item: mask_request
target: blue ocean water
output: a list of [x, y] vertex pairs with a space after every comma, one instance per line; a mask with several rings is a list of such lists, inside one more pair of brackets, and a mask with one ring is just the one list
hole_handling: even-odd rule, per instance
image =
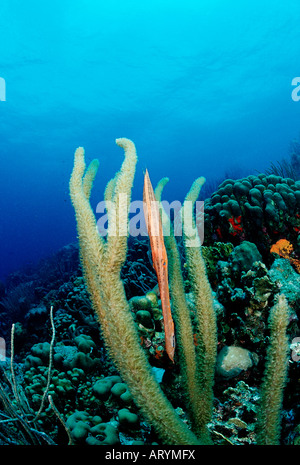
[[300, 102], [292, 99], [292, 80], [300, 74], [299, 58], [300, 54], [299, 1], [252, 0], [248, 2], [212, 0], [161, 1], [113, 0], [54, 0], [50, 2], [11, 0], [2, 0], [0, 6], [0, 117], [0, 278], [28, 263], [35, 262], [76, 239], [76, 227], [73, 209], [69, 199], [68, 186], [75, 148], [85, 146], [87, 159], [100, 158], [100, 167], [92, 198], [94, 206], [102, 199], [106, 183], [119, 168], [123, 158], [122, 150], [115, 145], [115, 138], [126, 137], [135, 141], [139, 158], [133, 194], [134, 199], [142, 199], [143, 172], [147, 166], [154, 185], [163, 175], [171, 178], [165, 192], [168, 200], [182, 200], [196, 176], [204, 175], [209, 182], [229, 174], [238, 177], [265, 170], [273, 162], [287, 155], [290, 141], [300, 136]]

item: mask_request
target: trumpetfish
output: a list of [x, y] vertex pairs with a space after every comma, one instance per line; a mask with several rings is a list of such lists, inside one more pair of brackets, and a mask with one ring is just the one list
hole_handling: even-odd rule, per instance
[[165, 339], [166, 351], [171, 361], [174, 362], [175, 342], [174, 324], [171, 312], [168, 278], [168, 260], [163, 235], [162, 223], [160, 215], [158, 202], [156, 200], [148, 171], [146, 170], [144, 178], [143, 201], [144, 212], [150, 243], [152, 255], [153, 266], [157, 276], [159, 290], [161, 301], [163, 316], [165, 335]]

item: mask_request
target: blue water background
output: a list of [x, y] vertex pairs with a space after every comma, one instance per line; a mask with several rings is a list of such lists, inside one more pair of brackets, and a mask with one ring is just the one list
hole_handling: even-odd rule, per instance
[[244, 1], [198, 0], [172, 1], [70, 0], [32, 1], [2, 0], [0, 6], [0, 76], [6, 81], [6, 100], [0, 102], [0, 280], [24, 264], [35, 262], [76, 239], [76, 226], [68, 192], [68, 185], [75, 147], [84, 146], [88, 162], [94, 157], [100, 158], [100, 167], [92, 197], [93, 207], [102, 199], [106, 183], [119, 168], [123, 158], [123, 152], [114, 142], [117, 137], [127, 137], [135, 142], [139, 156], [133, 194], [134, 199], [142, 199], [143, 171], [147, 166], [154, 185], [164, 175], [171, 179], [165, 191], [165, 199], [182, 201], [194, 178], [203, 174], [209, 181], [229, 175], [242, 176], [266, 169], [270, 163], [287, 155], [290, 141], [300, 135], [300, 103], [291, 99], [291, 80], [300, 74], [300, 1]]

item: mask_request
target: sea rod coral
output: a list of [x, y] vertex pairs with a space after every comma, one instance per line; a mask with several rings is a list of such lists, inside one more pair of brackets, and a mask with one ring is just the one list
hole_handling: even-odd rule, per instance
[[[212, 405], [212, 388], [215, 356], [216, 352], [216, 327], [211, 290], [205, 272], [205, 267], [198, 247], [189, 247], [189, 268], [194, 286], [195, 300], [200, 301], [205, 296], [205, 308], [211, 320], [208, 328], [204, 312], [199, 322], [199, 333], [204, 335], [203, 350], [201, 356], [195, 350], [190, 316], [187, 311], [177, 318], [180, 344], [182, 348], [178, 353], [183, 354], [182, 364], [187, 382], [193, 421], [195, 434], [181, 420], [155, 380], [146, 356], [140, 344], [136, 327], [126, 299], [120, 272], [126, 258], [127, 244], [127, 236], [121, 235], [119, 227], [127, 226], [129, 204], [137, 159], [135, 147], [131, 141], [123, 138], [115, 142], [125, 150], [125, 159], [119, 172], [107, 185], [105, 195], [107, 203], [109, 224], [106, 242], [98, 233], [95, 218], [89, 200], [92, 186], [98, 167], [98, 162], [93, 160], [86, 171], [83, 148], [78, 148], [75, 153], [74, 167], [70, 182], [70, 194], [76, 215], [82, 266], [86, 283], [93, 306], [99, 318], [104, 338], [110, 353], [122, 377], [127, 384], [136, 403], [165, 443], [174, 444], [202, 444], [211, 442], [206, 424], [211, 415]], [[196, 181], [191, 188], [191, 202], [195, 201], [199, 193], [202, 183]], [[184, 290], [180, 295], [180, 286], [177, 290], [177, 302], [184, 302]], [[171, 279], [175, 281], [179, 273], [176, 269]], [[185, 236], [188, 240], [188, 228], [184, 228]], [[171, 259], [174, 269], [177, 259]], [[114, 217], [119, 219], [116, 225], [113, 221]], [[191, 339], [190, 344], [186, 343], [187, 336]], [[209, 330], [209, 338], [206, 337]]]
[[[213, 295], [207, 276], [201, 249], [201, 242], [196, 228], [193, 208], [205, 179], [201, 178], [196, 179], [187, 195], [181, 211], [183, 223], [183, 240], [189, 280], [195, 305], [195, 313], [192, 320], [185, 294], [179, 249], [166, 213], [161, 207], [162, 223], [170, 233], [165, 236], [170, 282], [170, 290], [175, 327], [176, 343], [175, 362], [180, 366], [191, 426], [182, 421], [159, 385], [140, 342], [137, 327], [127, 299], [120, 274], [126, 258], [127, 247], [128, 213], [137, 157], [134, 143], [124, 138], [115, 142], [124, 149], [125, 157], [120, 170], [107, 185], [104, 196], [107, 202], [108, 232], [106, 240], [98, 232], [95, 217], [89, 201], [92, 187], [98, 168], [98, 160], [93, 160], [86, 170], [83, 148], [78, 148], [75, 153], [74, 166], [70, 181], [70, 193], [76, 216], [81, 260], [84, 277], [93, 307], [99, 319], [104, 339], [112, 359], [138, 407], [164, 443], [183, 445], [211, 444], [212, 440], [207, 426], [211, 419], [213, 402], [213, 386], [217, 348], [217, 329]], [[261, 392], [261, 412], [257, 427], [257, 442], [263, 443], [262, 437], [268, 437], [268, 444], [279, 442], [280, 412], [287, 367], [287, 350], [276, 350], [277, 340], [284, 341], [289, 318], [288, 303], [282, 295], [271, 311], [270, 324], [270, 345]], [[159, 203], [166, 178], [162, 178], [155, 190], [155, 198]], [[276, 397], [273, 403], [271, 392], [276, 383]], [[276, 318], [278, 308], [281, 318]], [[195, 344], [195, 331], [197, 335], [197, 344]]]

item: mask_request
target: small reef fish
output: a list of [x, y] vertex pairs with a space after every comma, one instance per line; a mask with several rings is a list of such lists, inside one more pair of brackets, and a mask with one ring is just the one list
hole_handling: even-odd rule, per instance
[[166, 250], [164, 242], [162, 224], [160, 215], [158, 202], [156, 200], [151, 182], [149, 176], [148, 170], [146, 170], [144, 178], [143, 201], [144, 213], [151, 247], [153, 266], [157, 276], [162, 308], [164, 324], [166, 351], [171, 361], [174, 362], [175, 342], [174, 324], [171, 312], [168, 278], [168, 263]]

